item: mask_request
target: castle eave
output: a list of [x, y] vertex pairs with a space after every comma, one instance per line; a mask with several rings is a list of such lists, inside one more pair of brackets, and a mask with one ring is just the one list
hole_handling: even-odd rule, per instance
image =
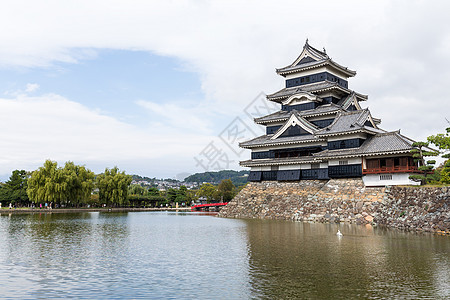
[[322, 67], [327, 65], [341, 72], [347, 76], [352, 77], [356, 75], [356, 71], [351, 70], [338, 64], [331, 59], [326, 59], [328, 60], [322, 60], [295, 66], [290, 66], [278, 69], [276, 69], [276, 73], [280, 75], [285, 77], [286, 75], [303, 71]]
[[287, 159], [263, 159], [253, 160], [241, 161], [239, 164], [244, 167], [249, 167], [270, 166], [290, 165], [293, 164], [306, 164], [319, 163], [324, 161], [322, 159], [310, 158], [289, 158]]
[[[266, 96], [268, 100], [280, 103], [284, 100], [297, 93], [304, 92], [308, 92], [314, 94], [318, 94], [330, 91], [335, 91], [343, 95], [350, 95], [353, 91], [350, 90], [341, 86], [336, 82], [332, 82], [325, 80], [326, 81], [317, 82], [288, 88], [284, 88], [272, 94]], [[360, 101], [366, 101], [369, 96], [354, 92], [356, 97]]]
[[[318, 153], [315, 155], [307, 157], [289, 158], [280, 158], [258, 159], [253, 159], [239, 162], [240, 166], [247, 167], [275, 166], [283, 165], [302, 164], [308, 164], [325, 162], [331, 159], [339, 159], [360, 158], [365, 157], [369, 158], [374, 157], [380, 157], [397, 155], [406, 154], [410, 153], [410, 150], [384, 151], [377, 152], [371, 153], [362, 153], [360, 152], [351, 154], [352, 149], [348, 149], [344, 150], [335, 150], [339, 153], [333, 153], [334, 150], [329, 150], [321, 155]], [[343, 151], [347, 151], [351, 153], [342, 153]]]
[[358, 129], [356, 130], [346, 131], [330, 133], [317, 133], [316, 135], [321, 137], [325, 137], [338, 136], [352, 134], [361, 133], [376, 134], [376, 132], [370, 130], [364, 129]]
[[322, 142], [326, 142], [326, 139], [323, 139], [318, 138], [314, 139], [296, 140], [285, 141], [269, 140], [266, 141], [256, 142], [252, 145], [251, 141], [244, 142], [239, 144], [239, 147], [247, 149], [259, 148], [261, 147], [272, 146], [289, 145], [296, 144], [313, 143]]

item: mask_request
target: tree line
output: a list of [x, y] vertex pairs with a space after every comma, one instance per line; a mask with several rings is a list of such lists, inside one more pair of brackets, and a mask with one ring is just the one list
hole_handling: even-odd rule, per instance
[[96, 203], [99, 205], [103, 204], [107, 206], [121, 206], [126, 203], [128, 195], [128, 187], [131, 182], [131, 176], [119, 171], [117, 167], [110, 169], [106, 168], [104, 173], [96, 175], [84, 166], [77, 165], [70, 161], [66, 162], [63, 167], [59, 167], [56, 161], [46, 160], [43, 166], [32, 172], [27, 172], [23, 170], [17, 170], [13, 171], [11, 177], [0, 188], [0, 202], [3, 204], [10, 203], [16, 206], [28, 206], [33, 205], [41, 207], [43, 205], [53, 207], [79, 207]]
[[4, 207], [10, 204], [20, 207], [27, 206], [35, 206], [42, 207], [49, 206], [53, 208], [66, 207], [149, 207], [174, 205], [178, 204], [188, 206], [202, 198], [209, 202], [229, 201], [238, 193], [238, 188], [228, 179], [222, 180], [218, 185], [204, 184], [196, 190], [188, 190], [184, 185], [177, 189], [171, 188], [161, 191], [154, 187], [131, 185], [132, 177], [116, 167], [110, 169], [106, 168], [104, 172], [97, 175], [85, 167], [77, 165], [70, 161], [59, 167], [55, 161], [47, 160], [41, 167], [34, 171], [14, 170], [6, 183], [0, 183], [0, 202]]
[[204, 183], [197, 189], [188, 190], [185, 185], [177, 189], [171, 188], [164, 190], [158, 190], [157, 188], [138, 185], [131, 185], [129, 188], [129, 197], [128, 197], [131, 206], [173, 206], [178, 204], [180, 206], [189, 206], [200, 200], [206, 201], [207, 203], [218, 202], [229, 202], [239, 192], [242, 187], [237, 188], [230, 179], [223, 179], [217, 186], [210, 183]]

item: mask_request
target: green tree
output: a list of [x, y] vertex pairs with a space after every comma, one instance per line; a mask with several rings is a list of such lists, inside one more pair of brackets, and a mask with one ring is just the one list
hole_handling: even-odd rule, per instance
[[46, 160], [43, 166], [36, 170], [32, 172], [31, 176], [28, 181], [27, 193], [31, 201], [37, 203], [53, 202], [60, 203], [63, 196], [64, 185], [61, 181], [61, 177], [58, 170], [57, 163], [50, 160]]
[[129, 195], [134, 195], [145, 196], [143, 195], [147, 194], [147, 190], [143, 187], [142, 186], [137, 184], [132, 184], [134, 185], [130, 185], [128, 189]]
[[205, 183], [201, 185], [197, 193], [197, 196], [200, 197], [205, 197], [207, 200], [207, 202], [211, 202], [214, 200], [216, 200], [215, 195], [216, 197], [216, 187], [210, 183]]
[[444, 164], [442, 169], [441, 174], [440, 172], [441, 177], [440, 181], [445, 184], [450, 184], [450, 159], [447, 159]]
[[216, 199], [222, 200], [220, 201], [222, 202], [228, 202], [232, 200], [236, 193], [236, 188], [230, 179], [225, 179], [221, 181], [217, 187], [216, 195]]
[[450, 152], [449, 154], [450, 148], [450, 127], [446, 129], [446, 133], [444, 134], [440, 134], [429, 136], [427, 139], [429, 142], [435, 145], [440, 149], [443, 154], [442, 157], [447, 159], [444, 163], [442, 169], [440, 173], [441, 178], [440, 180], [441, 182], [446, 184], [450, 184]]
[[94, 188], [94, 184], [95, 174], [91, 171], [83, 166], [79, 166], [70, 161], [66, 162], [64, 167], [61, 171], [63, 175], [65, 183], [65, 199], [73, 205], [78, 207], [81, 204], [87, 203], [91, 199], [91, 194]]
[[[428, 142], [429, 142], [435, 145], [445, 152], [446, 151], [450, 151], [450, 127], [448, 128], [446, 128], [446, 133], [444, 134], [439, 134], [430, 136], [427, 138]], [[446, 155], [443, 157], [450, 158], [448, 154], [444, 154]]]
[[186, 196], [187, 190], [186, 186], [182, 185], [177, 191], [175, 202], [182, 203], [182, 202], [186, 202]]
[[177, 197], [177, 191], [173, 188], [169, 188], [167, 191], [167, 198], [169, 202], [175, 202]]
[[148, 189], [147, 192], [149, 196], [160, 196], [160, 193], [158, 189], [154, 187], [152, 187]]
[[66, 162], [64, 168], [59, 168], [55, 161], [47, 160], [42, 167], [32, 172], [31, 176], [28, 180], [28, 184], [27, 193], [30, 200], [36, 203], [53, 203], [78, 206], [87, 202], [90, 198], [94, 185], [94, 173], [83, 166], [76, 165], [72, 162]]
[[105, 204], [108, 206], [124, 206], [128, 204], [128, 186], [131, 184], [132, 178], [130, 175], [126, 175], [124, 171], [120, 172], [118, 168], [116, 167], [110, 169], [106, 168], [104, 173], [97, 175], [97, 186], [99, 190], [99, 198], [100, 202]]
[[430, 180], [429, 175], [433, 173], [433, 169], [436, 162], [435, 160], [430, 160], [426, 161], [425, 158], [432, 156], [437, 156], [439, 153], [432, 151], [428, 148], [429, 144], [428, 142], [414, 142], [411, 146], [416, 147], [410, 151], [413, 155], [414, 161], [418, 163], [418, 169], [422, 174], [416, 174], [409, 177], [412, 180], [421, 182], [421, 184], [426, 184]]
[[187, 205], [191, 205], [191, 203], [192, 203], [199, 199], [198, 198], [197, 193], [199, 191], [193, 190], [188, 190], [186, 193], [186, 201]]
[[14, 170], [8, 181], [6, 181], [4, 185], [0, 188], [0, 201], [5, 202], [25, 204], [25, 203], [30, 202], [26, 191], [27, 189], [28, 173], [24, 170]]

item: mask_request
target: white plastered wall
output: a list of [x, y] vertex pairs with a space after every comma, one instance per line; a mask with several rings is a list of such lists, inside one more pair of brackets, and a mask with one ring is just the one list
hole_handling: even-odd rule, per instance
[[301, 165], [280, 165], [279, 168], [279, 170], [296, 170], [300, 169]]
[[[416, 182], [409, 179], [410, 173], [395, 173], [391, 174], [368, 174], [363, 176], [363, 181], [366, 186], [376, 186], [397, 185], [420, 185], [420, 182]], [[382, 179], [385, 178], [389, 178], [389, 177], [393, 179]]]
[[345, 161], [349, 162], [347, 163], [348, 165], [357, 164], [361, 164], [362, 162], [362, 158], [358, 157], [356, 158], [344, 158], [332, 160], [329, 160], [328, 164], [329, 166], [333, 166], [340, 165], [340, 161]]
[[327, 168], [328, 166], [328, 162], [322, 162], [324, 163], [320, 163], [320, 168]]
[[251, 167], [251, 170], [249, 171], [271, 171], [271, 166], [261, 166], [257, 167]]

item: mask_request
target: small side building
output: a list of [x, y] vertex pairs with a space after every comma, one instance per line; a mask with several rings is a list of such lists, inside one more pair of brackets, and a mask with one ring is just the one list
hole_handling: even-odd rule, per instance
[[323, 51], [317, 50], [306, 42], [302, 52], [292, 64], [275, 71], [285, 78], [285, 88], [267, 96], [267, 100], [280, 104], [280, 111], [255, 119], [255, 123], [266, 127], [266, 134], [240, 144], [241, 148], [251, 149], [251, 159], [239, 162], [241, 166], [250, 167], [249, 181], [291, 181], [340, 178], [362, 178], [366, 186], [402, 185], [420, 184], [410, 180], [409, 176], [417, 171], [417, 165], [413, 160], [411, 152], [413, 140], [403, 135], [398, 131], [388, 132], [379, 127], [381, 120], [372, 116], [369, 110], [361, 108], [360, 102], [368, 100], [368, 96], [349, 89], [348, 79], [357, 73], [335, 62]]

